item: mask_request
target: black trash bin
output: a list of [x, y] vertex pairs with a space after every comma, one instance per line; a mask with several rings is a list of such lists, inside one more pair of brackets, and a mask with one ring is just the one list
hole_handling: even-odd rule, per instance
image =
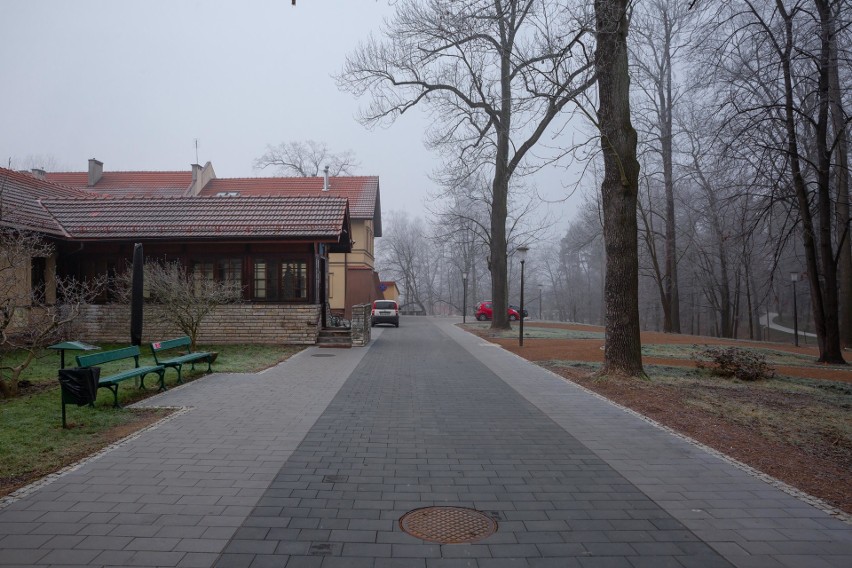
[[88, 367], [84, 368], [59, 369], [59, 380], [61, 388], [62, 410], [62, 422], [63, 428], [67, 428], [65, 404], [74, 404], [81, 406], [88, 404], [92, 406], [96, 398], [100, 371], [100, 367]]

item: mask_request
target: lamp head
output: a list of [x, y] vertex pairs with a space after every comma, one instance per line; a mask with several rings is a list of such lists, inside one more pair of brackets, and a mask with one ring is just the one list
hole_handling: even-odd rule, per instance
[[522, 246], [517, 247], [516, 252], [521, 263], [525, 261], [526, 256], [529, 249], [528, 247], [522, 245]]
[[800, 276], [799, 272], [790, 272], [790, 281], [795, 283], [795, 282], [799, 282]]

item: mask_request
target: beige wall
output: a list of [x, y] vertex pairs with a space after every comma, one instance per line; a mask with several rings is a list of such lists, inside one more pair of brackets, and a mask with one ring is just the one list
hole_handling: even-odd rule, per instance
[[[203, 322], [198, 341], [204, 344], [226, 344], [241, 343], [264, 344], [315, 344], [319, 333], [320, 305], [247, 304], [220, 306]], [[119, 304], [87, 305], [80, 317], [74, 321], [68, 332], [69, 339], [85, 341], [89, 343], [108, 342], [129, 343], [130, 313], [129, 306]], [[155, 341], [178, 337], [184, 335], [176, 329], [152, 323], [146, 306], [146, 316], [143, 326], [143, 344]]]
[[[16, 310], [9, 327], [9, 331], [18, 330], [29, 325], [29, 310], [32, 304], [32, 267], [31, 262], [26, 262], [24, 266], [20, 266], [14, 271], [10, 270], [8, 274], [3, 273], [2, 294], [11, 297]], [[56, 283], [55, 278], [56, 256], [47, 257], [45, 273], [46, 283], [45, 300], [48, 305], [56, 302]]]
[[388, 286], [383, 292], [383, 298], [387, 300], [399, 301], [400, 294], [398, 288], [395, 283]]
[[[365, 219], [353, 219], [351, 223], [352, 229], [352, 239], [355, 243], [351, 253], [333, 253], [329, 255], [329, 302], [332, 309], [337, 310], [345, 310], [359, 300], [348, 297], [346, 288], [347, 284], [347, 269], [367, 267], [374, 269], [374, 248], [373, 221]], [[352, 283], [350, 282], [350, 295], [352, 291]]]

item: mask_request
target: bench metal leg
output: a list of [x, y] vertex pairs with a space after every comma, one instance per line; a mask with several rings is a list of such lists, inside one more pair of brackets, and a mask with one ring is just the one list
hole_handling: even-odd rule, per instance
[[103, 385], [98, 388], [106, 388], [110, 390], [113, 394], [114, 398], [114, 403], [113, 407], [118, 409], [122, 408], [118, 401], [118, 394], [117, 396], [118, 388], [118, 384], [113, 384], [109, 385]]

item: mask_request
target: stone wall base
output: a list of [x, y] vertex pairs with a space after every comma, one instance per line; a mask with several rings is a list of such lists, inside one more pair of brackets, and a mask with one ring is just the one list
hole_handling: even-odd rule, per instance
[[367, 346], [371, 340], [371, 320], [372, 304], [355, 305], [351, 309], [352, 313], [351, 322], [351, 337], [353, 346]]
[[[204, 344], [287, 344], [312, 345], [317, 342], [321, 305], [253, 304], [235, 304], [217, 307], [201, 324], [198, 342]], [[68, 338], [92, 343], [103, 342], [130, 343], [130, 306], [120, 304], [86, 305], [79, 317], [71, 325], [66, 334]], [[158, 307], [144, 306], [143, 343], [167, 339], [185, 335], [175, 327], [157, 323], [153, 313]]]

